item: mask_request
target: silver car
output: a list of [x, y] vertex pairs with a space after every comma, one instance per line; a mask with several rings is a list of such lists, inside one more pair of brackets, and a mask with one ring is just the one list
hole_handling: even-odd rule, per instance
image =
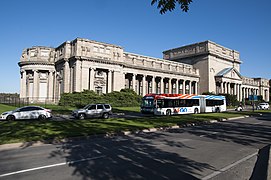
[[50, 109], [46, 109], [42, 107], [36, 106], [26, 106], [24, 107], [18, 108], [12, 111], [8, 111], [1, 114], [0, 116], [0, 120], [9, 120], [26, 119], [35, 119], [44, 120], [52, 117]]
[[110, 116], [112, 113], [112, 109], [111, 105], [107, 104], [90, 104], [81, 109], [75, 110], [72, 112], [72, 116], [78, 119], [82, 119], [96, 117], [101, 117], [105, 119], [109, 118], [109, 114]]

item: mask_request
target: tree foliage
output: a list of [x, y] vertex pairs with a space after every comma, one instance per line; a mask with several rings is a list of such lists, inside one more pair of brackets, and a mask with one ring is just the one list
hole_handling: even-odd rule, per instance
[[153, 5], [157, 3], [157, 8], [160, 9], [160, 13], [163, 14], [167, 12], [167, 11], [171, 11], [170, 12], [174, 10], [176, 6], [179, 6], [182, 11], [187, 12], [189, 10], [189, 6], [191, 2], [192, 4], [192, 0], [152, 0], [151, 3], [151, 5]]

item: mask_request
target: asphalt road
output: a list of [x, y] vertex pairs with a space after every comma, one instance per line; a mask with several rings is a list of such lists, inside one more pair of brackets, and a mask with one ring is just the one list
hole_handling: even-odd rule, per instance
[[95, 137], [83, 140], [75, 140], [60, 144], [33, 146], [27, 143], [20, 148], [0, 149], [0, 179], [25, 179], [29, 180], [58, 179], [135, 179], [182, 179], [186, 180], [195, 179], [215, 180], [232, 179], [230, 180], [255, 179], [260, 180], [266, 169], [265, 165], [266, 163], [265, 147], [271, 143], [271, 116], [261, 116], [256, 118], [248, 118], [223, 122], [200, 126], [145, 133], [135, 134], [127, 136], [105, 137]]

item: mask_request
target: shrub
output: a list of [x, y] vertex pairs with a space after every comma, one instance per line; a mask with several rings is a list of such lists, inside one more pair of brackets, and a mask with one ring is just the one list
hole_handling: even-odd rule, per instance
[[85, 90], [83, 92], [65, 93], [62, 94], [59, 103], [59, 105], [68, 106], [74, 106], [78, 108], [80, 108], [88, 104], [97, 103], [108, 103], [116, 107], [128, 107], [139, 106], [141, 102], [142, 96], [135, 94], [137, 93], [130, 89], [122, 89], [120, 92], [116, 91], [110, 93], [99, 95], [93, 91]]

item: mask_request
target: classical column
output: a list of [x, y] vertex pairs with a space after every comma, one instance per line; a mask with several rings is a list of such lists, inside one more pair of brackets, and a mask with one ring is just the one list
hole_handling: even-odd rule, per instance
[[239, 84], [236, 84], [236, 92], [237, 100], [240, 101], [240, 97], [239, 92], [240, 94], [239, 89]]
[[242, 100], [246, 98], [245, 97], [244, 87], [241, 87], [242, 94], [241, 98], [242, 96]]
[[107, 84], [107, 93], [108, 93], [112, 92], [112, 70], [110, 70], [108, 71]]
[[39, 74], [38, 70], [34, 70], [34, 74], [33, 89], [33, 100], [38, 100], [39, 99], [38, 95], [39, 97]]
[[160, 91], [161, 94], [164, 93], [164, 81], [162, 80], [164, 80], [162, 76], [161, 78], [161, 82], [160, 89], [161, 93]]
[[172, 92], [172, 87], [173, 83], [172, 85], [172, 79], [170, 77], [168, 80], [168, 93], [171, 94]]
[[231, 83], [233, 84], [232, 93], [234, 95], [236, 95], [236, 84], [235, 83]]
[[176, 90], [176, 94], [179, 94], [179, 80], [177, 78], [176, 82], [176, 86], [175, 88]]
[[183, 78], [182, 85], [182, 94], [186, 94], [186, 90], [185, 81]]
[[221, 82], [220, 85], [221, 86], [220, 93], [223, 93], [224, 89], [223, 84], [223, 82]]
[[155, 80], [155, 76], [153, 76], [152, 79], [152, 93], [156, 93], [156, 87]]
[[20, 84], [21, 82], [20, 87], [20, 98], [26, 98], [26, 71], [25, 70], [21, 70], [21, 80]]
[[48, 78], [48, 94], [47, 99], [51, 102], [53, 102], [53, 97], [54, 89], [54, 85], [53, 72], [55, 71], [49, 71]]
[[227, 86], [227, 92], [228, 90], [227, 94], [231, 94], [230, 89], [230, 83], [228, 81]]
[[75, 67], [75, 71], [74, 76], [75, 76], [74, 87], [74, 91], [76, 92], [80, 92], [81, 90], [81, 84], [82, 74], [81, 70], [82, 71], [81, 67], [82, 63], [81, 65], [82, 62], [78, 60], [77, 59]]
[[248, 88], [245, 88], [245, 94], [246, 92], [245, 98], [248, 98]]
[[136, 74], [133, 74], [132, 81], [132, 86], [134, 91], [137, 92], [136, 87]]
[[241, 83], [239, 87], [240, 96], [240, 100], [241, 102], [243, 98], [242, 85]]
[[146, 94], [146, 80], [147, 76], [143, 75], [142, 80], [142, 96], [145, 96]]
[[191, 81], [187, 81], [189, 82], [189, 93], [190, 95], [192, 91], [191, 90]]
[[90, 71], [89, 86], [89, 90], [91, 90], [95, 91], [94, 86], [95, 72], [95, 68], [90, 68], [89, 71]]
[[195, 81], [195, 94], [198, 94], [198, 83], [199, 82]]

